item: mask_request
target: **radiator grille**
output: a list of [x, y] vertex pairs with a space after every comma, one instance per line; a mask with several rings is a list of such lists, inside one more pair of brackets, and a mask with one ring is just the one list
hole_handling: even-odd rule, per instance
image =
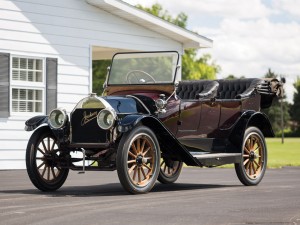
[[72, 143], [104, 143], [108, 142], [108, 131], [102, 129], [98, 126], [97, 121], [97, 115], [101, 109], [88, 109], [84, 108], [86, 109], [77, 109], [72, 113], [71, 118]]

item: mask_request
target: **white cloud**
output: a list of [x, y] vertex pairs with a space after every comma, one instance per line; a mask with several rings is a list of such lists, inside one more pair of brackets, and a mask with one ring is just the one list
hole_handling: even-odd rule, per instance
[[175, 5], [177, 8], [177, 10], [194, 14], [195, 15], [203, 14], [216, 15], [220, 17], [233, 18], [258, 18], [267, 16], [271, 14], [272, 10], [268, 9], [264, 4], [262, 4], [260, 0], [250, 0], [252, 1], [246, 0], [203, 0], [199, 1], [191, 0], [179, 1], [178, 4], [174, 4], [173, 1], [168, 1], [168, 5], [165, 6], [170, 6]]
[[300, 24], [293, 22], [288, 24], [278, 23], [275, 24], [266, 19], [246, 21], [233, 19], [224, 19], [221, 23], [220, 27], [216, 29], [197, 28], [197, 31], [207, 33], [208, 36], [214, 40], [214, 45], [213, 49], [204, 51], [211, 53], [213, 57], [221, 67], [222, 71], [220, 75], [222, 77], [232, 74], [239, 76], [243, 75], [247, 77], [260, 77], [264, 75], [270, 67], [276, 74], [286, 75], [287, 81], [287, 94], [290, 102], [292, 98], [294, 90], [292, 84], [296, 79], [296, 75], [300, 75]]
[[299, 0], [273, 0], [273, 7], [278, 10], [282, 10], [294, 16], [300, 17], [300, 7]]
[[178, 0], [156, 0], [124, 0], [132, 5], [141, 4], [146, 6], [150, 6], [156, 2], [162, 5], [164, 9], [166, 9], [172, 13], [177, 14], [180, 12], [185, 12], [191, 16], [195, 16], [202, 14], [214, 14], [220, 17], [235, 18], [258, 18], [267, 16], [271, 14], [272, 10], [268, 8], [263, 4], [262, 5], [261, 0], [207, 0], [200, 0], [202, 1], [194, 0], [186, 0], [182, 1]]
[[[300, 17], [300, 9], [299, 0], [273, 0], [267, 5], [262, 3], [263, 0], [207, 0], [171, 0], [125, 0], [133, 5], [140, 4], [150, 6], [157, 2], [172, 14], [176, 15], [180, 12], [184, 12], [188, 15], [189, 19], [188, 23], [193, 26], [189, 28], [196, 32], [214, 40], [213, 48], [199, 51], [204, 53], [209, 52], [221, 67], [222, 71], [219, 77], [223, 77], [232, 74], [239, 76], [243, 75], [247, 77], [260, 77], [264, 75], [270, 67], [277, 74], [286, 75], [287, 81], [286, 89], [289, 101], [292, 100], [294, 90], [292, 83], [296, 81], [296, 76], [300, 74], [300, 24], [297, 18]], [[273, 16], [277, 17], [275, 21]]]
[[[274, 24], [265, 19], [253, 21], [246, 21], [225, 19], [221, 24], [217, 34], [207, 34], [214, 40], [215, 46], [214, 46], [222, 57], [228, 57], [228, 54], [222, 52], [232, 52], [231, 57], [232, 60], [242, 61], [246, 60], [248, 61], [267, 60], [278, 63], [293, 63], [300, 59], [300, 25], [295, 23], [285, 24]], [[198, 30], [202, 30], [200, 27]]]

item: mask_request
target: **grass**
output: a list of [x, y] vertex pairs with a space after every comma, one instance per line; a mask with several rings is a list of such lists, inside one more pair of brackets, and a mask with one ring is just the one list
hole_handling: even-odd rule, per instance
[[[281, 143], [281, 138], [266, 138], [267, 147], [268, 153], [268, 163], [267, 167], [270, 168], [280, 168], [286, 166], [300, 166], [300, 138], [285, 138], [284, 140], [284, 144]], [[224, 168], [234, 168], [233, 164], [231, 164], [222, 166], [220, 167]]]
[[268, 151], [268, 167], [271, 168], [279, 168], [285, 166], [300, 166], [300, 138], [286, 138], [285, 137], [283, 145], [281, 142], [281, 138], [268, 138], [266, 139]]

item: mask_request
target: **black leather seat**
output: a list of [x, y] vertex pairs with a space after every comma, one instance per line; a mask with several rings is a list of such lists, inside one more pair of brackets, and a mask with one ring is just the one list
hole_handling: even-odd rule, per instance
[[191, 81], [180, 81], [177, 88], [176, 94], [182, 99], [192, 99], [207, 98], [211, 98], [216, 96], [216, 93], [219, 85], [217, 81], [209, 80], [193, 80]]
[[217, 97], [215, 98], [222, 99], [238, 99], [250, 97], [256, 90], [256, 87], [263, 82], [263, 80], [258, 78], [247, 78], [249, 79], [244, 79], [224, 80], [226, 79], [217, 80], [219, 84], [219, 86], [217, 92]]

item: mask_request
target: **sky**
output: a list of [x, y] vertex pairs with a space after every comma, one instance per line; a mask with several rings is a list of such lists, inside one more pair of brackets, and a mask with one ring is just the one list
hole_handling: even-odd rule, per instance
[[217, 64], [221, 66], [222, 71], [218, 74], [218, 78], [222, 78], [227, 77], [230, 73], [236, 76], [255, 77], [263, 77], [267, 72], [269, 68], [277, 74], [285, 77], [287, 82], [285, 86], [288, 101], [292, 102], [294, 90], [293, 85], [300, 73], [300, 0], [123, 0], [132, 5], [140, 4], [144, 6], [150, 6], [156, 3], [160, 4], [172, 15], [176, 16], [178, 13], [183, 12], [188, 15], [188, 29], [213, 40], [213, 48], [199, 50], [199, 55], [209, 53]]

